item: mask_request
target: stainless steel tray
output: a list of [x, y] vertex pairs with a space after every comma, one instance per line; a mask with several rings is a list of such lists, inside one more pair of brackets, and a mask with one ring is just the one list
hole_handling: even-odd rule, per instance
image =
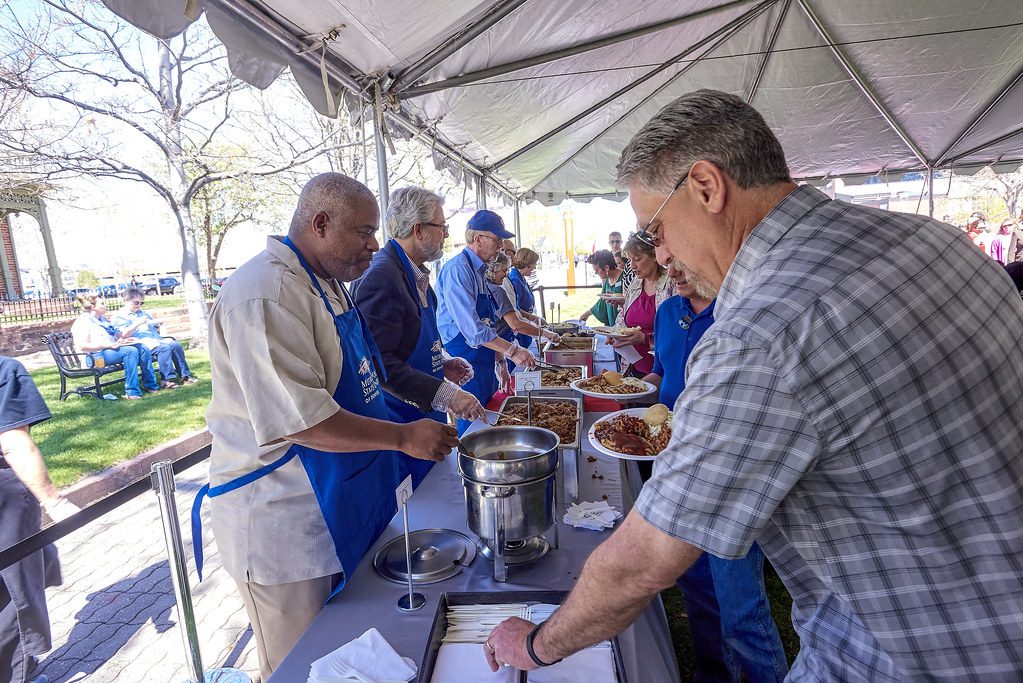
[[[448, 628], [447, 613], [450, 606], [459, 605], [522, 603], [531, 603], [562, 604], [569, 591], [544, 591], [459, 592], [443, 593], [439, 599], [426, 650], [416, 679], [418, 683], [431, 683], [439, 651]], [[618, 683], [628, 683], [628, 680], [618, 638], [613, 636], [610, 640]], [[519, 671], [518, 683], [528, 683], [528, 672]]]
[[[576, 405], [576, 439], [572, 443], [559, 443], [560, 463], [560, 476], [563, 494], [561, 500], [568, 502], [577, 502], [579, 498], [579, 481], [581, 469], [581, 444], [583, 436], [583, 416], [584, 410], [582, 397], [573, 391], [573, 396], [569, 397], [561, 396], [542, 396], [534, 392], [532, 401], [567, 401]], [[503, 414], [506, 407], [511, 404], [520, 404], [526, 402], [527, 396], [508, 396], [501, 405], [499, 412]]]
[[[576, 407], [576, 438], [573, 442], [567, 443], [562, 442], [559, 446], [560, 449], [580, 449], [582, 440], [583, 408], [583, 399], [577, 395], [570, 397], [556, 397], [542, 396], [538, 395], [534, 392], [532, 400], [541, 402], [560, 401], [573, 403]], [[527, 400], [527, 396], [508, 396], [502, 403], [498, 412], [503, 414], [507, 406], [518, 404], [525, 404]]]
[[592, 375], [593, 369], [596, 346], [598, 342], [596, 337], [592, 338], [588, 347], [583, 349], [557, 349], [553, 343], [548, 341], [543, 348], [543, 357], [546, 362], [556, 365], [581, 365], [587, 368]]

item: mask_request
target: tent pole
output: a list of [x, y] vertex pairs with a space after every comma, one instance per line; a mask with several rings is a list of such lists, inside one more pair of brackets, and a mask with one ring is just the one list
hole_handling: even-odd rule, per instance
[[755, 77], [750, 89], [746, 102], [751, 105], [767, 67], [771, 55], [773, 51], [782, 26], [788, 11], [791, 4], [791, 0], [784, 0], [784, 3], [780, 11], [778, 20], [772, 33]]
[[751, 3], [754, 0], [735, 0], [712, 8], [699, 11], [625, 32], [582, 43], [551, 52], [444, 79], [430, 83], [408, 88], [397, 94], [400, 99], [407, 99], [467, 84], [555, 61], [612, 45], [673, 27], [697, 19], [712, 15]]
[[[379, 82], [374, 87], [374, 139], [377, 163], [379, 201], [381, 218], [385, 215], [388, 207], [389, 195], [389, 188], [387, 166], [387, 150], [383, 131], [384, 117], [381, 93]], [[385, 221], [382, 221], [383, 241], [388, 239]]]
[[418, 62], [407, 68], [397, 75], [389, 87], [389, 92], [393, 92], [408, 84], [413, 84], [448, 57], [464, 47], [523, 4], [527, 0], [500, 0], [489, 8], [485, 14], [478, 21], [466, 27], [460, 32], [444, 43], [439, 46]]
[[520, 200], [516, 198], [513, 205], [513, 227], [515, 235], [516, 244], [521, 248], [522, 244], [520, 211]]
[[[746, 24], [736, 25], [731, 31], [722, 35], [697, 58], [687, 64], [661, 86], [646, 96], [638, 103], [626, 111], [584, 144], [542, 178], [532, 184], [534, 189], [542, 183], [550, 178], [568, 164], [587, 148], [614, 128], [670, 85], [683, 76], [691, 69], [699, 64], [705, 58], [712, 54], [724, 43], [743, 28]], [[614, 196], [618, 195], [617, 191]]]
[[806, 0], [797, 0], [801, 8], [814, 27], [827, 44], [830, 50], [845, 71], [876, 110], [925, 167], [929, 167], [930, 163], [922, 150], [908, 134], [891, 112], [887, 108], [856, 68], [844, 52], [835, 45], [836, 41], [822, 22], [813, 11]]
[[934, 218], [935, 201], [934, 196], [934, 167], [930, 165], [927, 169], [928, 198], [929, 200], [929, 217]]
[[636, 80], [615, 92], [514, 152], [494, 163], [488, 170], [497, 169], [545, 142], [582, 119], [617, 99], [626, 93], [669, 68], [722, 35], [730, 31], [740, 24], [745, 24], [778, 2], [778, 0], [764, 0], [752, 9], [734, 19], [667, 61], [659, 65]]
[[1007, 83], [987, 104], [976, 117], [975, 116], [937, 158], [934, 165], [937, 166], [941, 164], [952, 150], [960, 143], [977, 127], [990, 111], [994, 109], [999, 102], [1023, 80], [1023, 67], [1021, 67], [1017, 73]]
[[486, 186], [487, 179], [485, 174], [480, 174], [478, 183], [477, 184], [477, 199], [476, 197], [477, 210], [483, 210], [487, 209]]

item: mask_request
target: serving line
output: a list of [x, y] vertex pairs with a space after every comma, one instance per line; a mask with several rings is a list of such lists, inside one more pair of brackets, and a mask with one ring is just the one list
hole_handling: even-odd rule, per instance
[[[312, 662], [362, 634], [370, 627], [376, 627], [398, 653], [414, 660], [421, 666], [436, 608], [442, 593], [472, 591], [568, 590], [573, 586], [589, 553], [610, 534], [561, 525], [559, 547], [535, 563], [516, 567], [504, 584], [493, 581], [491, 565], [480, 555], [458, 575], [439, 583], [415, 587], [428, 598], [426, 608], [410, 614], [400, 613], [394, 604], [401, 588], [377, 575], [372, 566], [373, 558], [384, 543], [403, 533], [400, 513], [364, 557], [343, 592], [323, 609], [267, 683], [292, 683], [306, 680]], [[619, 637], [624, 665], [630, 680], [680, 681], [663, 605], [658, 597], [645, 609], [637, 621]], [[462, 482], [457, 471], [457, 458], [455, 454], [433, 468], [408, 503], [411, 529], [443, 527], [472, 535], [467, 526]], [[596, 456], [585, 438], [581, 449], [580, 500], [599, 501], [606, 495], [609, 504], [620, 507], [636, 494], [624, 490], [618, 465], [602, 457], [591, 463], [586, 456]], [[588, 427], [605, 412], [584, 415], [584, 430]], [[558, 522], [564, 515], [567, 505], [563, 496], [559, 496]], [[483, 428], [477, 424], [471, 430]]]

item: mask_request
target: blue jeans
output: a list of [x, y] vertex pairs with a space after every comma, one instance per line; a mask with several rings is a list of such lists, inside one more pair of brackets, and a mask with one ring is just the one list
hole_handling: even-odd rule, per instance
[[706, 553], [676, 582], [684, 594], [686, 609], [695, 652], [694, 681], [739, 681], [741, 672], [749, 683], [784, 680], [788, 667], [781, 640], [773, 620], [765, 587], [763, 571], [764, 554], [755, 542], [746, 557], [738, 560], [724, 560]]
[[123, 346], [117, 349], [105, 349], [100, 352], [93, 352], [88, 355], [93, 362], [96, 356], [102, 356], [105, 364], [122, 363], [125, 369], [125, 393], [130, 396], [142, 396], [139, 384], [139, 372], [141, 368], [142, 378], [142, 386], [148, 390], [155, 390], [159, 388], [152, 365], [152, 356], [149, 350], [140, 344], [130, 346]]
[[182, 345], [175, 340], [171, 341], [165, 340], [151, 352], [158, 362], [160, 372], [164, 380], [177, 378], [179, 371], [182, 378], [190, 377], [190, 370], [185, 359], [184, 351]]

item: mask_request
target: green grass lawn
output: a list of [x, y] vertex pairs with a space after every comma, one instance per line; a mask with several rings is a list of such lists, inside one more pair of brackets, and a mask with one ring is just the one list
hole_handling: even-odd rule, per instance
[[[138, 401], [121, 400], [113, 401], [72, 395], [63, 402], [59, 400], [59, 374], [55, 366], [30, 372], [54, 418], [33, 428], [32, 435], [43, 453], [53, 481], [59, 487], [70, 485], [88, 474], [94, 473], [189, 432], [205, 426], [204, 412], [211, 396], [209, 361], [205, 350], [186, 350], [186, 357], [190, 368], [200, 381], [196, 384], [145, 395]], [[120, 396], [124, 395], [123, 384], [106, 387], [105, 392]]]

